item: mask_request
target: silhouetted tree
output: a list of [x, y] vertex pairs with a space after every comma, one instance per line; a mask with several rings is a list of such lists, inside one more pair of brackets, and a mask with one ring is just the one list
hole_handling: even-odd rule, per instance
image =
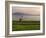
[[21, 18], [20, 17], [19, 22], [21, 22], [23, 17], [22, 15]]
[[20, 17], [19, 21], [21, 22], [22, 20]]

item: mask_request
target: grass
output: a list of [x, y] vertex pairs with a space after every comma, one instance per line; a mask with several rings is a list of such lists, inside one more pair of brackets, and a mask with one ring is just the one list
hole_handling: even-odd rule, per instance
[[12, 26], [12, 31], [18, 31], [29, 30], [40, 30], [40, 22], [38, 21], [20, 21], [22, 22], [17, 21], [13, 21]]

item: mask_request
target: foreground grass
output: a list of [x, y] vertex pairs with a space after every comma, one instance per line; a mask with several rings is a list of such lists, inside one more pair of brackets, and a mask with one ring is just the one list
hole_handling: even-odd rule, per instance
[[17, 31], [26, 30], [40, 30], [40, 25], [13, 25], [13, 31]]
[[[40, 30], [40, 22], [36, 22], [35, 20], [35, 22], [31, 21], [33, 22], [23, 22], [21, 23], [17, 22], [17, 24], [15, 20], [14, 22], [13, 20], [12, 31], [18, 31], [29, 30]], [[24, 24], [27, 23], [29, 24]], [[19, 23], [19, 24], [18, 25], [18, 23]]]

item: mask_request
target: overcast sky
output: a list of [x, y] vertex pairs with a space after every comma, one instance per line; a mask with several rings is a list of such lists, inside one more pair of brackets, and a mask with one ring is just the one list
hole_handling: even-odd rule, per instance
[[[23, 18], [26, 19], [36, 20], [39, 21], [40, 19], [40, 15], [41, 7], [40, 6], [38, 7], [23, 7], [17, 6], [13, 6], [12, 9], [12, 13], [16, 14], [15, 13], [19, 14], [20, 13], [25, 14], [36, 15], [36, 16], [27, 16], [29, 15], [25, 16], [23, 14]], [[17, 16], [13, 15], [13, 20], [18, 20], [18, 19], [22, 17], [20, 15], [16, 15]], [[37, 16], [37, 15], [38, 15], [39, 16]]]
[[30, 14], [34, 14], [32, 15], [36, 14], [34, 15], [40, 15], [40, 9], [41, 11], [40, 7], [17, 7], [13, 6], [12, 9], [12, 13], [20, 12], [21, 13]]

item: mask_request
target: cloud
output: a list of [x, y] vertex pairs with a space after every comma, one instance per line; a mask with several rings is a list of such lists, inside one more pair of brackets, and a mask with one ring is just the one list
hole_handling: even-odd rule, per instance
[[40, 15], [40, 7], [13, 7], [12, 11], [14, 12], [12, 13], [20, 12], [18, 13], [30, 14], [36, 15]]

